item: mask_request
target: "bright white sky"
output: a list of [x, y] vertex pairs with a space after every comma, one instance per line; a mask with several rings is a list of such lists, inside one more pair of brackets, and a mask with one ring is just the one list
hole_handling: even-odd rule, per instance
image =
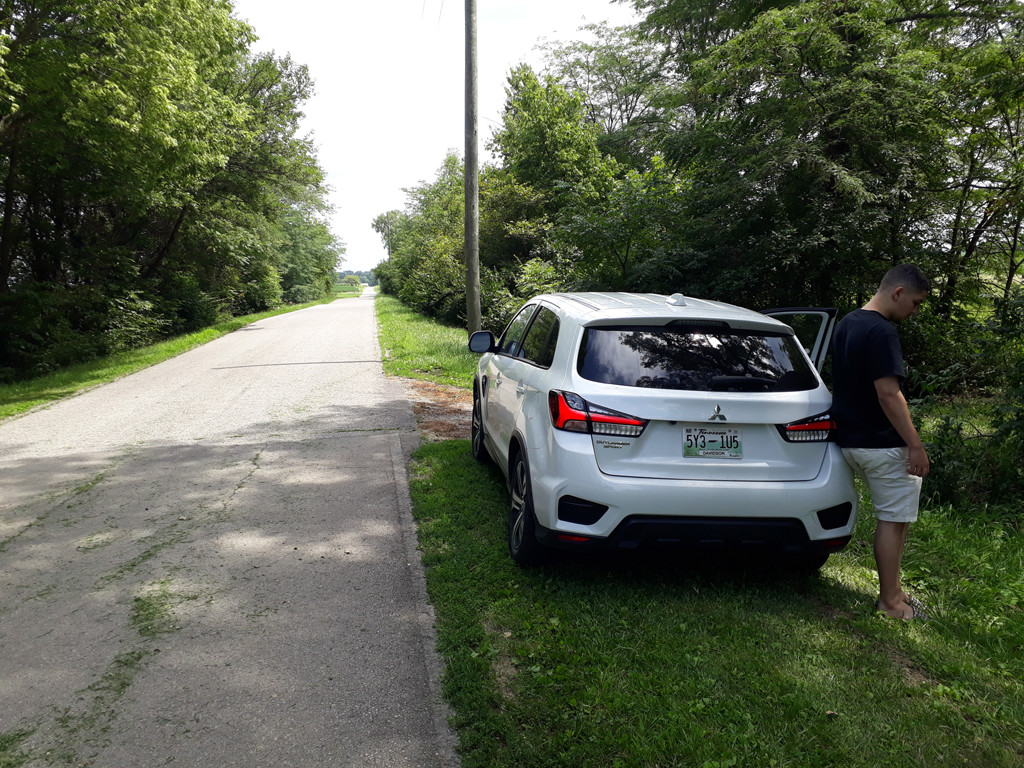
[[[235, 16], [249, 22], [259, 36], [256, 51], [272, 50], [308, 66], [316, 84], [316, 94], [305, 106], [304, 130], [314, 136], [321, 165], [327, 172], [335, 211], [332, 229], [347, 245], [343, 269], [368, 270], [385, 258], [385, 251], [370, 222], [382, 211], [405, 208], [404, 189], [434, 178], [449, 148], [464, 154], [464, 70], [465, 2], [461, 0], [234, 0]], [[607, 21], [616, 26], [636, 20], [631, 8], [607, 0], [478, 0], [478, 92], [480, 141], [484, 145], [500, 120], [507, 72], [523, 60], [539, 69], [542, 57], [534, 48], [538, 42], [580, 39], [582, 24]], [[481, 146], [481, 162], [491, 159]]]

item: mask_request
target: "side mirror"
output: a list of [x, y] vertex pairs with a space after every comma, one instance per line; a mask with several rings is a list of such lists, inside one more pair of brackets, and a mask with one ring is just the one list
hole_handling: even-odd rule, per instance
[[493, 334], [489, 331], [479, 331], [473, 333], [470, 337], [468, 343], [469, 349], [473, 352], [480, 354], [493, 351], [495, 347], [495, 339]]

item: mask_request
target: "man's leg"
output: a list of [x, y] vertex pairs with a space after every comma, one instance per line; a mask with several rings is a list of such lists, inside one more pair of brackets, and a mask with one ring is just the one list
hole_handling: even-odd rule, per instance
[[878, 608], [890, 616], [896, 618], [913, 618], [914, 611], [906, 602], [907, 598], [901, 587], [900, 574], [900, 566], [910, 523], [901, 523], [878, 520], [876, 526], [874, 541], [874, 554], [879, 577], [880, 594]]

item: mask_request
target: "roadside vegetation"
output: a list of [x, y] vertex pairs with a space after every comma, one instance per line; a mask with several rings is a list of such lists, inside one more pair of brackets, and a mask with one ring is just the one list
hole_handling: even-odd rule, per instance
[[242, 316], [328, 297], [344, 247], [330, 231], [326, 186], [312, 140], [299, 132], [302, 110], [314, 87], [307, 68], [289, 57], [254, 51], [255, 30], [232, 15], [231, 2], [204, 0], [186, 3], [128, 4], [106, 0], [36, 3], [11, 0], [0, 8], [0, 383], [15, 382], [204, 329], [224, 315]]
[[446, 325], [434, 319], [426, 317], [409, 308], [393, 297], [379, 295], [375, 301], [384, 370], [386, 374], [462, 387], [470, 387], [478, 356], [468, 350], [466, 330]]
[[[889, 266], [912, 261], [932, 279], [933, 291], [924, 311], [901, 332], [911, 397], [937, 415], [930, 429], [936, 468], [929, 492], [936, 502], [999, 508], [1016, 516], [1024, 493], [1024, 208], [1024, 7], [1018, 2], [935, 3], [892, 0], [703, 3], [690, 0], [634, 0], [639, 22], [632, 27], [587, 26], [579, 40], [546, 43], [543, 70], [518, 65], [507, 76], [505, 109], [489, 140], [493, 159], [480, 172], [480, 261], [482, 326], [498, 332], [525, 299], [550, 290], [619, 290], [684, 294], [751, 307], [836, 306], [843, 313], [863, 304]], [[463, 161], [452, 152], [439, 161], [436, 176], [408, 189], [405, 208], [382, 212], [373, 222], [390, 257], [376, 268], [381, 290], [426, 315], [456, 326], [465, 324]]]
[[[660, 766], [862, 766], [866, 768], [916, 768], [921, 765], [1024, 766], [1024, 532], [1018, 506], [930, 502], [912, 531], [904, 566], [908, 588], [929, 606], [929, 622], [898, 622], [877, 615], [872, 605], [878, 587], [871, 547], [872, 519], [862, 514], [853, 543], [813, 578], [802, 577], [771, 567], [724, 561], [682, 561], [672, 558], [562, 558], [535, 570], [519, 570], [506, 554], [505, 532], [508, 498], [499, 470], [472, 461], [468, 440], [425, 444], [414, 456], [410, 487], [445, 670], [444, 692], [453, 709], [464, 767], [641, 768]], [[388, 363], [392, 372], [426, 378], [445, 343], [455, 359], [465, 347], [465, 331], [445, 328], [381, 297], [378, 301], [381, 340], [398, 338]], [[471, 383], [472, 365], [461, 374], [463, 387]]]
[[333, 287], [333, 294], [337, 297], [351, 297], [361, 295], [362, 291], [361, 285], [348, 283], [335, 283]]

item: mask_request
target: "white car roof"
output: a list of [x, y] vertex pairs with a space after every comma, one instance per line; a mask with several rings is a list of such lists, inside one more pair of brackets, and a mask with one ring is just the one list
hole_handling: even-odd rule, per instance
[[673, 320], [710, 320], [727, 322], [730, 327], [774, 332], [793, 333], [789, 326], [761, 313], [726, 303], [704, 300], [677, 294], [671, 296], [618, 292], [548, 293], [534, 298], [556, 305], [582, 325], [586, 326], [619, 323], [664, 324]]

